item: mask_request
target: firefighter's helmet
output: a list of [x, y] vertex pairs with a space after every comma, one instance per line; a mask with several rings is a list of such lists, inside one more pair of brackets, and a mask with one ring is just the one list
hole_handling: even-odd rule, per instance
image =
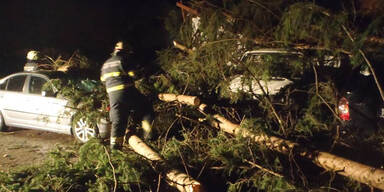
[[28, 52], [27, 55], [27, 59], [30, 60], [38, 60], [39, 58], [39, 52], [34, 50], [32, 50]]
[[132, 53], [131, 49], [132, 50], [130, 46], [127, 42], [123, 41], [118, 41], [115, 45], [114, 50], [112, 54], [113, 55], [115, 55], [120, 52], [131, 54]]
[[124, 45], [123, 41], [118, 41], [115, 46], [115, 51], [119, 51], [124, 49]]

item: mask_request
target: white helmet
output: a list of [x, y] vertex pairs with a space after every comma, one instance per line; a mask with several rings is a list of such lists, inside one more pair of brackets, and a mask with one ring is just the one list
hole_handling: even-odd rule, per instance
[[124, 48], [124, 43], [121, 41], [120, 41], [116, 43], [115, 47], [115, 51], [119, 50], [123, 50]]
[[29, 60], [38, 60], [39, 58], [39, 52], [34, 50], [32, 50], [27, 53], [27, 57], [25, 57]]

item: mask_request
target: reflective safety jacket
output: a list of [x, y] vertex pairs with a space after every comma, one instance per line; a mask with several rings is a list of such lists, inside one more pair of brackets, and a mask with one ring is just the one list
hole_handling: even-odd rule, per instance
[[38, 68], [38, 63], [36, 61], [28, 60], [28, 61], [24, 66], [24, 71], [36, 71]]
[[[115, 91], [122, 90], [130, 86], [133, 86], [134, 83], [132, 78], [132, 73], [128, 68], [128, 62], [124, 56], [125, 55], [120, 54], [116, 54], [107, 60], [103, 65], [101, 69], [101, 74], [100, 78], [103, 83], [105, 83], [106, 89], [108, 93], [114, 92]], [[131, 66], [134, 63], [130, 63]]]

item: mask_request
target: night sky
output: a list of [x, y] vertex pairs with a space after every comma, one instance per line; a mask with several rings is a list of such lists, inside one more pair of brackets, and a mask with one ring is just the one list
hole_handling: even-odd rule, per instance
[[101, 63], [108, 57], [112, 50], [115, 42], [119, 39], [126, 39], [132, 46], [138, 57], [144, 58], [144, 62], [149, 62], [154, 59], [154, 52], [169, 45], [170, 40], [167, 38], [167, 34], [163, 26], [163, 19], [167, 16], [170, 9], [177, 9], [175, 5], [176, 0], [57, 0], [2, 0], [0, 7], [0, 23], [1, 27], [0, 34], [0, 58], [1, 76], [21, 70], [25, 61], [25, 56], [29, 49], [41, 50], [47, 53], [59, 53], [64, 56], [72, 54], [77, 49], [84, 55], [96, 63]]

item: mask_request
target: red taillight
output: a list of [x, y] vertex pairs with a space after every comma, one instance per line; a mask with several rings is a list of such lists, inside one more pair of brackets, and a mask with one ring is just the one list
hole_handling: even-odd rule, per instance
[[344, 97], [342, 97], [339, 101], [338, 106], [338, 110], [339, 116], [342, 120], [347, 121], [351, 120], [350, 119], [349, 103], [347, 99]]

